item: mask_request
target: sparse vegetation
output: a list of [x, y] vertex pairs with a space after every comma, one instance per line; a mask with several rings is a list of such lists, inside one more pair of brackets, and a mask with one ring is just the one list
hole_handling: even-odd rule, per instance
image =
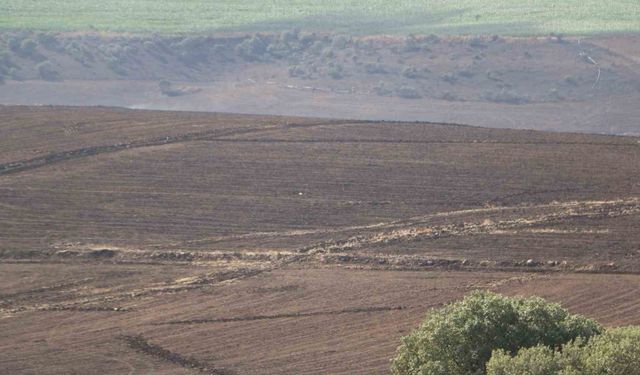
[[368, 63], [366, 64], [365, 65], [365, 72], [368, 74], [385, 74], [388, 72], [387, 71], [384, 65], [379, 63]]
[[516, 105], [523, 104], [530, 102], [530, 100], [527, 96], [521, 95], [509, 90], [503, 89], [497, 92], [486, 92], [483, 97], [486, 100], [492, 102], [501, 103], [512, 104]]
[[25, 56], [29, 57], [33, 57], [37, 55], [37, 43], [31, 39], [24, 39], [21, 43], [20, 45], [19, 52]]
[[405, 67], [402, 71], [402, 76], [409, 79], [414, 79], [425, 78], [426, 73], [428, 73], [428, 69], [426, 68], [419, 69], [419, 68], [412, 66], [408, 66], [410, 67]]
[[458, 81], [458, 79], [456, 75], [452, 73], [446, 73], [441, 76], [442, 80], [448, 83], [453, 85], [454, 84]]
[[184, 63], [188, 65], [197, 65], [202, 63], [206, 63], [209, 56], [209, 47], [205, 38], [196, 36], [190, 36], [185, 38], [175, 45], [178, 52], [178, 58]]
[[236, 53], [242, 58], [246, 61], [262, 61], [265, 59], [265, 55], [268, 45], [264, 39], [259, 35], [254, 35], [253, 37], [247, 38], [237, 45], [235, 49]]
[[332, 78], [338, 80], [344, 78], [344, 70], [341, 64], [332, 64], [328, 67], [327, 71], [327, 75]]
[[38, 73], [41, 78], [48, 81], [56, 81], [60, 79], [60, 75], [59, 74], [55, 69], [52, 63], [48, 61], [44, 61], [37, 66]]
[[17, 36], [10, 36], [7, 43], [10, 50], [17, 53], [20, 52], [21, 42], [22, 44], [22, 39]]
[[391, 96], [394, 92], [389, 88], [387, 86], [384, 82], [380, 81], [378, 84], [373, 87], [373, 91], [378, 95], [381, 96]]
[[569, 85], [572, 86], [577, 86], [579, 82], [577, 78], [575, 76], [569, 75], [564, 78], [564, 82]]
[[396, 90], [397, 95], [402, 98], [409, 99], [417, 99], [422, 98], [422, 94], [415, 88], [410, 86], [402, 86]]
[[54, 35], [50, 33], [38, 33], [37, 38], [38, 42], [45, 48], [49, 50], [59, 52], [63, 50], [63, 49], [59, 42], [58, 38]]

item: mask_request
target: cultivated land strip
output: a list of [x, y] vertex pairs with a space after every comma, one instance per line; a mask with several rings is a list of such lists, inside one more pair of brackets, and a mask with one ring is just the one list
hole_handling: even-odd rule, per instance
[[[250, 126], [216, 129], [200, 132], [195, 132], [144, 139], [131, 142], [124, 142], [108, 145], [100, 145], [50, 153], [39, 157], [9, 162], [0, 164], [0, 176], [23, 172], [70, 160], [140, 148], [144, 148], [198, 141], [248, 143], [368, 143], [393, 144], [462, 144], [529, 145], [580, 145], [591, 146], [640, 147], [636, 144], [629, 143], [595, 142], [546, 141], [504, 141], [482, 140], [395, 140], [373, 139], [302, 139], [298, 140], [278, 139], [224, 139], [226, 137], [281, 130], [285, 128], [303, 128], [357, 125], [370, 124], [385, 124], [391, 122], [385, 121], [369, 121], [363, 120], [346, 122], [330, 121], [307, 124], [291, 124], [260, 126]], [[454, 123], [435, 123], [431, 125], [452, 126], [468, 126]]]

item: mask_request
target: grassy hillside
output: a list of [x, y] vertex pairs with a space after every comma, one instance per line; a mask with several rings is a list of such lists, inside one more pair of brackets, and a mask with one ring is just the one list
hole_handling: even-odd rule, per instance
[[392, 2], [380, 0], [356, 1], [329, 0], [325, 1], [297, 0], [248, 0], [240, 2], [231, 0], [208, 1], [202, 0], [177, 1], [161, 0], [65, 0], [5, 0], [0, 3], [0, 29], [23, 28], [53, 30], [82, 30], [91, 29], [120, 31], [169, 33], [223, 31], [263, 31], [297, 27], [305, 29], [329, 30], [358, 34], [381, 33], [401, 34], [413, 32], [446, 34], [497, 33], [510, 35], [559, 33], [580, 34], [640, 31], [640, 4], [635, 0], [617, 0], [610, 2], [595, 0], [567, 0], [560, 2], [553, 0], [462, 0], [454, 1], [430, 0], [401, 0]]

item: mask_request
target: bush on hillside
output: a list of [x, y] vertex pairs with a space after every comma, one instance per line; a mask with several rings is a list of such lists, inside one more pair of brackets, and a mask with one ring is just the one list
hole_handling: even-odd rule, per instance
[[39, 53], [37, 48], [38, 44], [34, 40], [30, 39], [24, 39], [21, 43], [19, 49], [17, 53], [23, 57], [25, 57], [37, 62], [45, 60], [45, 57]]
[[539, 346], [523, 349], [513, 356], [503, 350], [496, 350], [487, 365], [487, 375], [636, 375], [640, 374], [640, 327], [625, 327], [611, 330], [593, 337], [587, 341], [579, 339], [563, 346], [561, 350], [553, 350], [549, 347]]
[[364, 66], [366, 74], [386, 74], [387, 70], [383, 64], [379, 63], [368, 63]]
[[342, 79], [345, 76], [344, 71], [342, 65], [338, 64], [332, 64], [328, 67], [327, 72], [327, 74], [332, 78], [336, 80]]
[[5, 51], [0, 51], [0, 71], [7, 71], [12, 67], [14, 67], [13, 61], [12, 61], [10, 52]]
[[521, 95], [513, 91], [503, 89], [498, 92], [485, 92], [483, 96], [484, 99], [491, 102], [500, 103], [512, 104], [516, 105], [525, 104], [531, 101], [531, 99], [525, 95]]
[[206, 38], [197, 36], [190, 36], [185, 38], [176, 45], [178, 52], [178, 56], [179, 60], [188, 65], [195, 65], [207, 62], [209, 55], [209, 47]]
[[410, 79], [416, 79], [423, 78], [425, 70], [423, 69], [422, 71], [417, 68], [417, 67], [410, 66], [403, 69], [402, 73], [401, 73], [403, 77]]
[[19, 81], [23, 81], [26, 79], [24, 75], [15, 67], [11, 67], [8, 71], [8, 75], [12, 80]]
[[64, 50], [55, 35], [48, 33], [39, 33], [37, 37], [38, 42], [45, 48], [51, 51], [60, 52]]
[[22, 39], [16, 36], [13, 36], [9, 38], [7, 43], [10, 50], [17, 53], [18, 52], [20, 52], [21, 42], [22, 44]]
[[55, 70], [53, 65], [49, 61], [45, 61], [45, 62], [38, 64], [37, 69], [39, 74], [42, 79], [49, 81], [56, 81], [60, 79], [60, 77], [59, 73]]
[[400, 97], [406, 99], [418, 99], [422, 98], [422, 94], [415, 88], [410, 86], [402, 86], [396, 90], [396, 94]]
[[260, 35], [256, 35], [252, 37], [245, 39], [240, 43], [236, 46], [235, 50], [238, 55], [246, 61], [259, 61], [264, 60], [268, 44]]
[[602, 328], [597, 322], [578, 315], [572, 315], [558, 304], [549, 303], [540, 298], [510, 298], [488, 292], [475, 292], [461, 301], [431, 312], [418, 329], [402, 339], [402, 343], [392, 364], [392, 373], [396, 375], [468, 375], [485, 374], [485, 366], [494, 351], [501, 349], [506, 353], [515, 354], [520, 349], [541, 345], [555, 349], [578, 338], [588, 338], [602, 332]]

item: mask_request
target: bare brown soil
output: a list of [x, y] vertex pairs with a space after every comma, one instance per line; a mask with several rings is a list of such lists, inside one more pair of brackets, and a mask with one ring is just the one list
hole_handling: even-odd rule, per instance
[[640, 323], [640, 238], [637, 229], [640, 222], [639, 138], [493, 129], [430, 123], [368, 122], [222, 114], [63, 107], [0, 107], [0, 353], [0, 373], [68, 374], [384, 374], [401, 336], [406, 335], [429, 311], [479, 288], [510, 294], [541, 295], [611, 326]]

